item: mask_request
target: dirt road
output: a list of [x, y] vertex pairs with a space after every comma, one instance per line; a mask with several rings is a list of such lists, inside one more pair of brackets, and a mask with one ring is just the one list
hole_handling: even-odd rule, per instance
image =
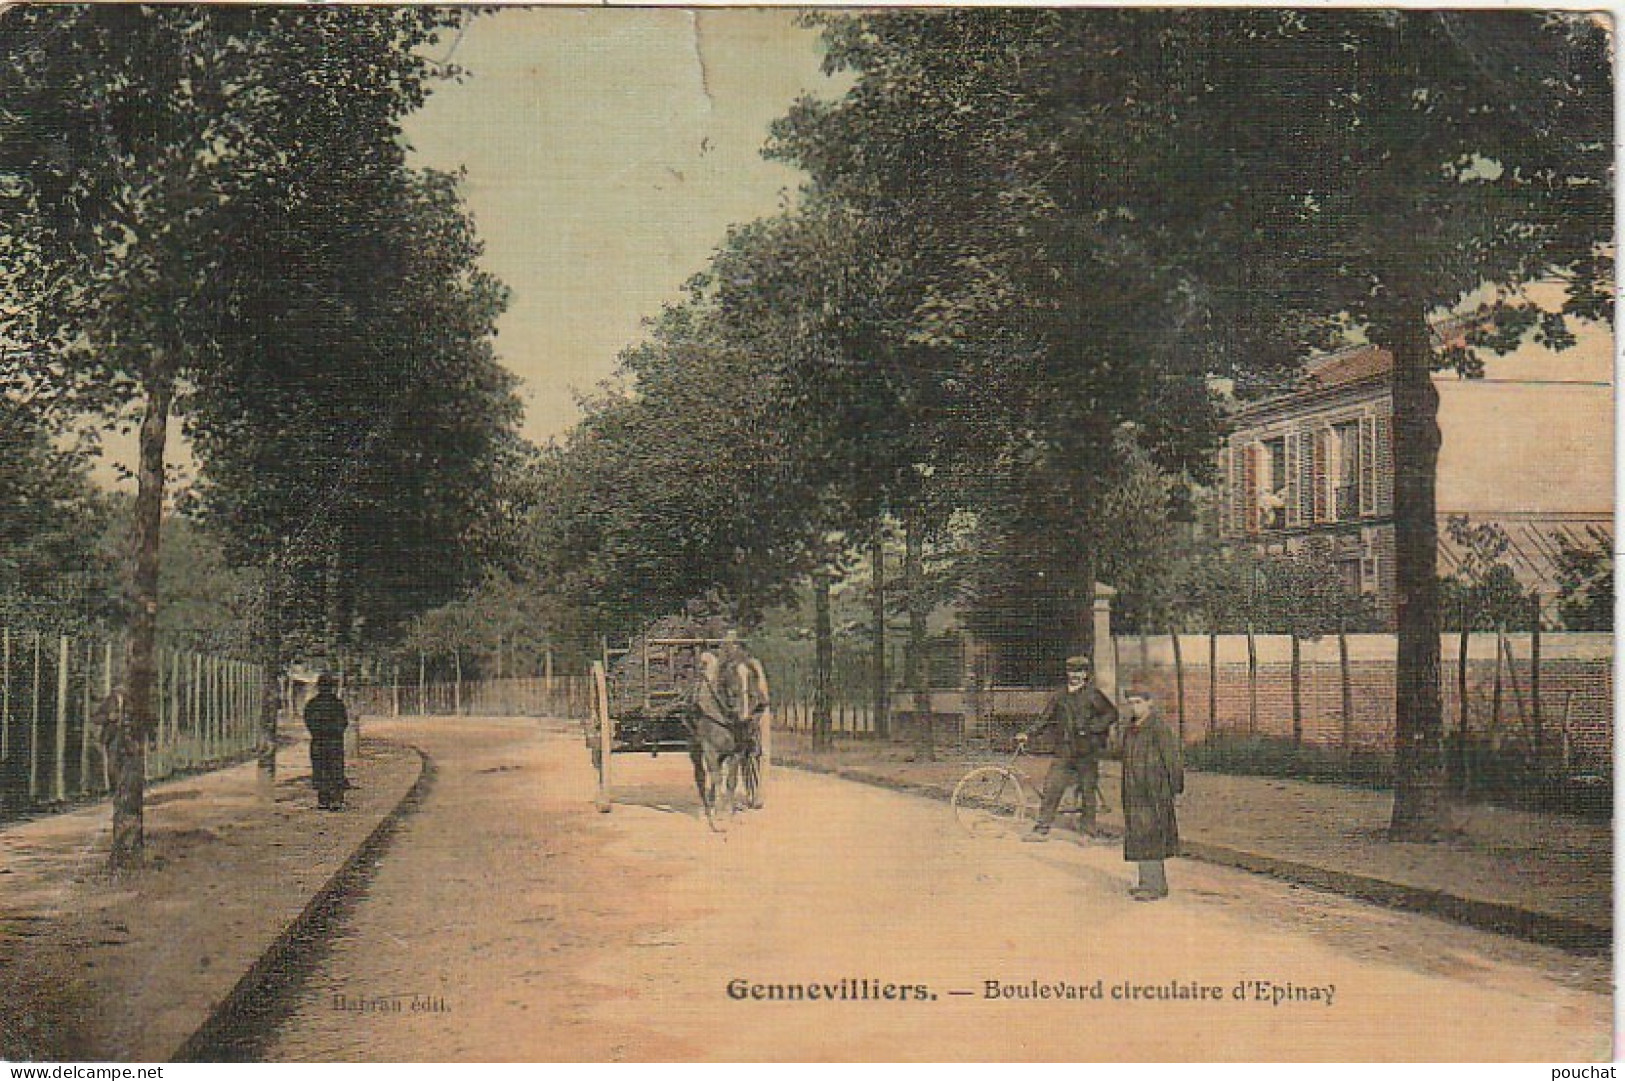
[[1183, 860], [1170, 865], [1175, 896], [1155, 905], [1127, 897], [1131, 871], [1117, 849], [1059, 840], [1040, 846], [962, 836], [945, 805], [824, 777], [776, 771], [766, 810], [742, 816], [720, 837], [699, 822], [685, 756], [617, 758], [621, 794], [612, 815], [594, 813], [587, 755], [573, 729], [559, 722], [444, 720], [369, 725], [368, 734], [409, 740], [433, 758], [437, 778], [422, 808], [404, 824], [369, 885], [255, 1054], [270, 1060], [978, 1060], [982, 1059], [1329, 1060], [1598, 1060], [1611, 1052], [1607, 964]]

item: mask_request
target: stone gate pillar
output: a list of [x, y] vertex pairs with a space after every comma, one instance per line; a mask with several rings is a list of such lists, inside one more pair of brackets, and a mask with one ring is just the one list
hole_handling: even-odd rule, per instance
[[1111, 625], [1111, 600], [1118, 592], [1112, 587], [1096, 581], [1094, 585], [1093, 616], [1093, 655], [1095, 684], [1107, 697], [1116, 703], [1118, 695], [1118, 677], [1116, 661], [1116, 651], [1113, 645]]

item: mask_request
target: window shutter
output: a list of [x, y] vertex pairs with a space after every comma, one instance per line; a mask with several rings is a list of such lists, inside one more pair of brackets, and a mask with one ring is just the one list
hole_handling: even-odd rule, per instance
[[1321, 429], [1313, 434], [1312, 469], [1312, 501], [1313, 519], [1316, 523], [1331, 520], [1331, 469], [1330, 454], [1332, 435], [1330, 429]]
[[1297, 488], [1297, 511], [1299, 525], [1311, 524], [1315, 519], [1315, 496], [1316, 478], [1315, 467], [1316, 457], [1314, 433], [1305, 431], [1299, 433], [1299, 474]]
[[1358, 490], [1359, 514], [1363, 517], [1375, 515], [1377, 506], [1376, 495], [1376, 416], [1367, 414], [1360, 419]]
[[1260, 533], [1260, 485], [1263, 474], [1262, 466], [1265, 450], [1262, 444], [1256, 442], [1246, 446], [1243, 491], [1245, 499], [1244, 510], [1245, 529], [1248, 534]]
[[1228, 490], [1230, 521], [1232, 535], [1241, 535], [1245, 528], [1245, 515], [1246, 497], [1244, 487], [1245, 461], [1245, 448], [1239, 444], [1232, 447], [1230, 466], [1230, 481]]
[[1217, 504], [1219, 537], [1228, 537], [1233, 534], [1232, 511], [1234, 500], [1235, 479], [1233, 464], [1233, 452], [1227, 441], [1219, 451], [1218, 481], [1219, 488]]
[[1300, 489], [1301, 485], [1301, 440], [1298, 432], [1288, 432], [1285, 437], [1285, 447], [1286, 471], [1284, 499], [1286, 504], [1285, 519], [1288, 526], [1301, 525]]
[[1373, 418], [1373, 465], [1374, 481], [1373, 486], [1374, 514], [1379, 515], [1391, 515], [1393, 511], [1393, 490], [1395, 470], [1390, 416], [1380, 413]]

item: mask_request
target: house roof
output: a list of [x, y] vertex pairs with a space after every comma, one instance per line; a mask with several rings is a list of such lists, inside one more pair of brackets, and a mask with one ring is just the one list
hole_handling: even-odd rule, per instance
[[1329, 389], [1346, 386], [1389, 375], [1392, 369], [1393, 357], [1387, 350], [1372, 346], [1363, 346], [1312, 360], [1307, 367], [1302, 390]]
[[[1326, 389], [1350, 385], [1389, 375], [1393, 367], [1393, 356], [1389, 351], [1373, 345], [1359, 345], [1311, 359], [1306, 366], [1303, 390]], [[1477, 316], [1457, 316], [1429, 323], [1434, 350], [1465, 344], [1467, 333]]]

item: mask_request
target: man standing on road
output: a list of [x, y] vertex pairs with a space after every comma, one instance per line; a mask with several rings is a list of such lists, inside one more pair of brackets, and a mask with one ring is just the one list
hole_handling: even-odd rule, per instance
[[1126, 824], [1124, 847], [1125, 860], [1139, 863], [1139, 884], [1130, 891], [1135, 900], [1152, 901], [1168, 896], [1164, 859], [1179, 855], [1179, 840], [1174, 799], [1184, 790], [1180, 742], [1155, 712], [1149, 693], [1131, 689], [1123, 696], [1129, 716], [1123, 735], [1122, 774], [1122, 801]]
[[344, 737], [348, 724], [347, 711], [336, 694], [337, 680], [328, 673], [318, 677], [317, 692], [304, 707], [304, 722], [309, 732], [313, 784], [317, 791], [319, 809], [342, 810], [345, 787]]
[[1045, 781], [1040, 809], [1033, 831], [1022, 840], [1040, 842], [1046, 840], [1064, 793], [1074, 784], [1078, 787], [1082, 805], [1081, 831], [1087, 836], [1099, 837], [1096, 825], [1096, 800], [1100, 757], [1107, 746], [1109, 731], [1118, 718], [1117, 710], [1109, 698], [1093, 685], [1093, 667], [1091, 658], [1081, 655], [1066, 659], [1067, 689], [1057, 694], [1037, 723], [1017, 736], [1018, 743], [1025, 744], [1032, 735], [1052, 728], [1055, 733], [1054, 759]]

